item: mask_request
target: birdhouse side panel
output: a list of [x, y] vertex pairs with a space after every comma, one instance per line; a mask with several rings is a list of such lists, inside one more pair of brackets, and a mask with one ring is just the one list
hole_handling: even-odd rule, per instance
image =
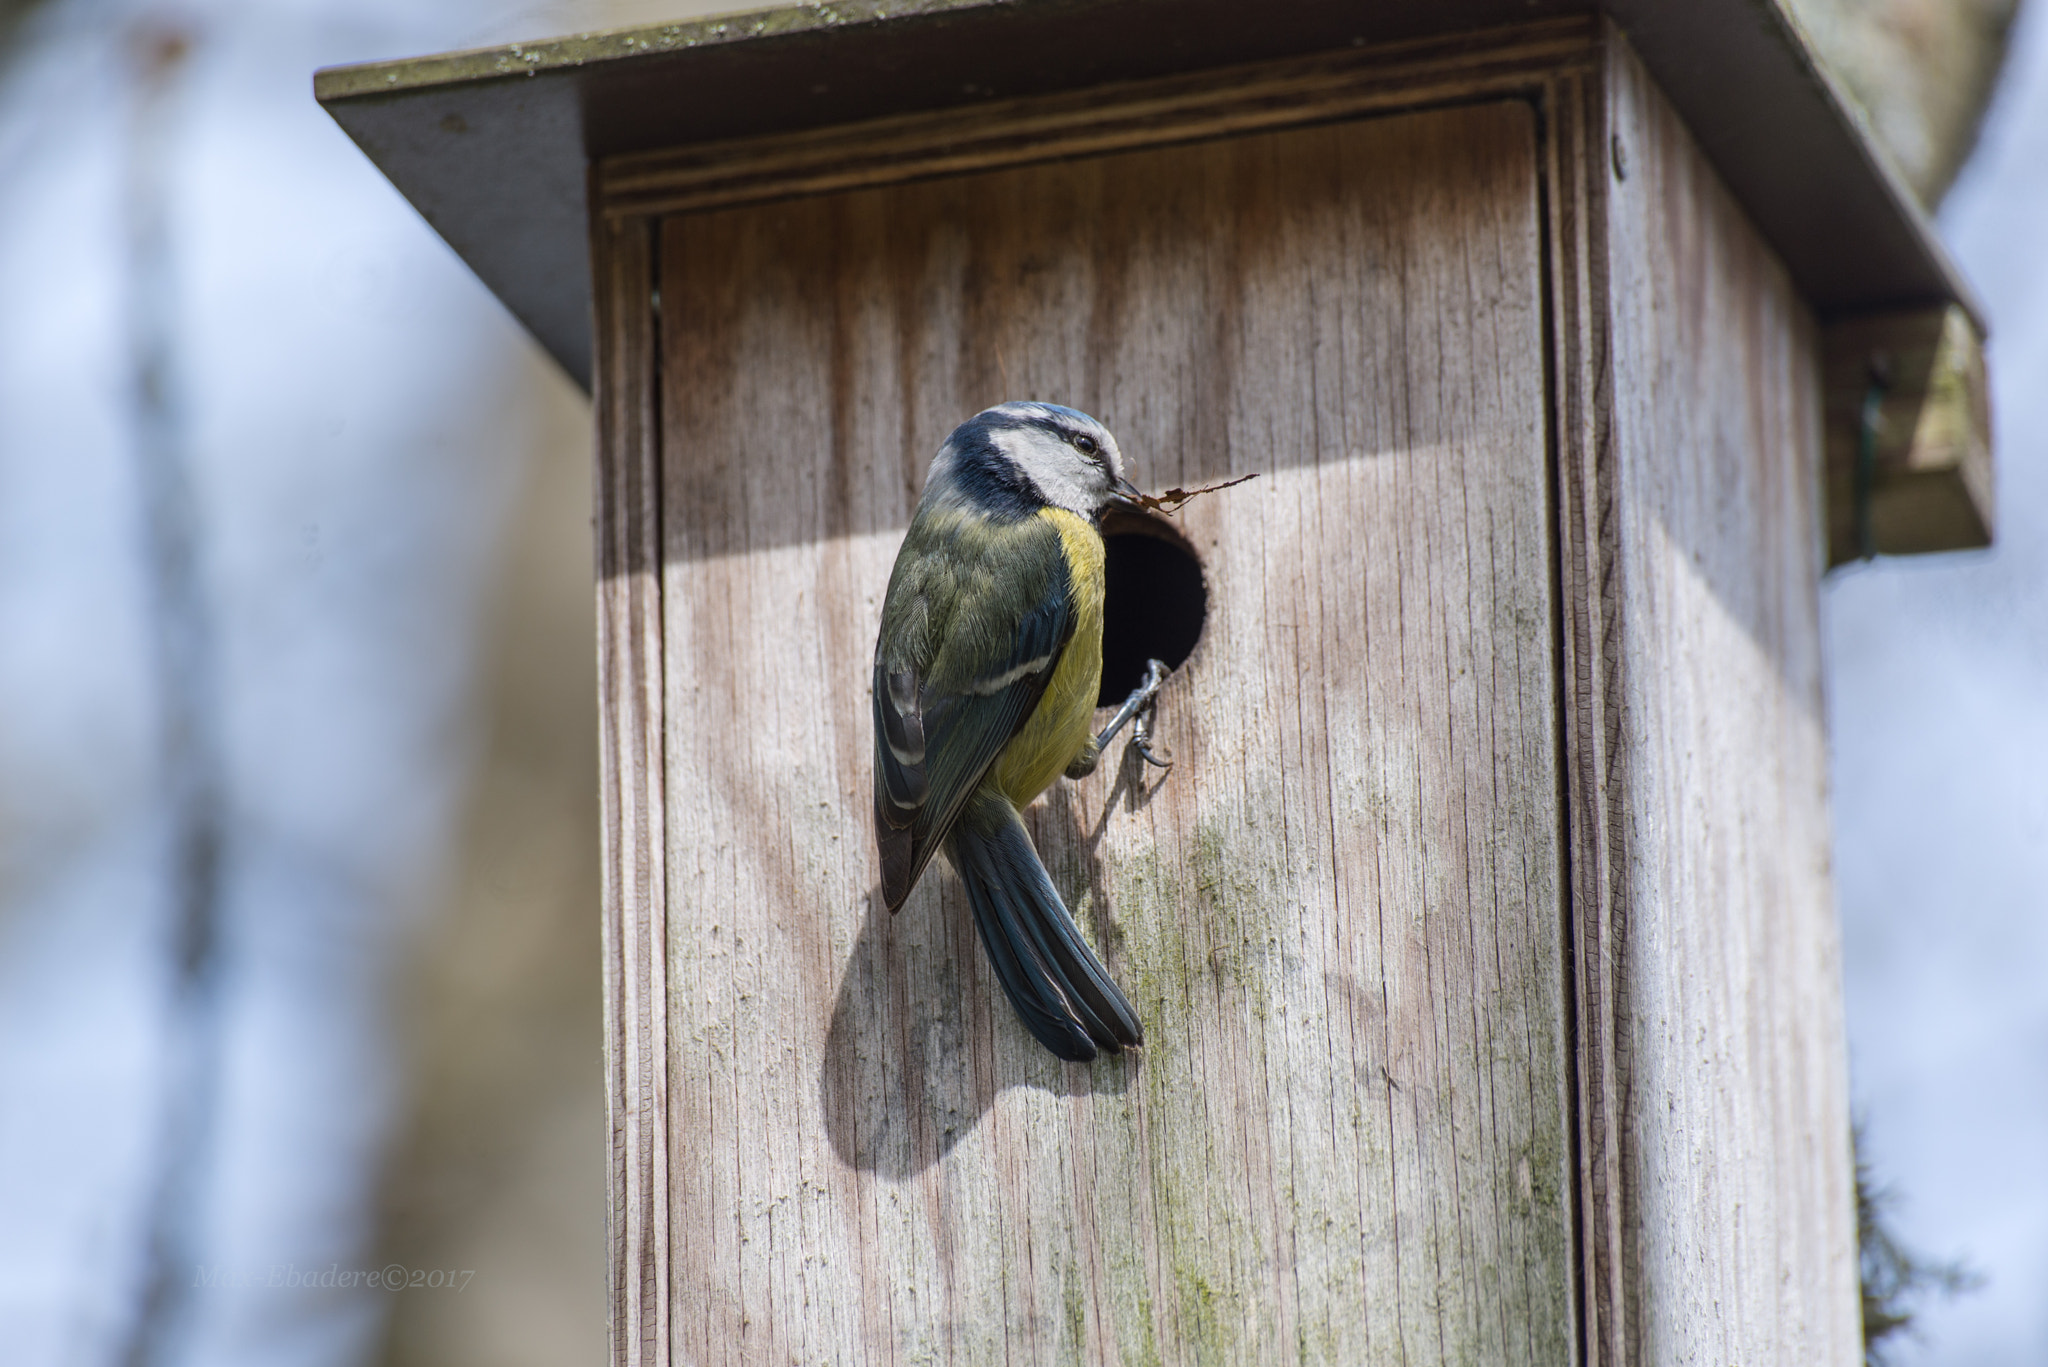
[[[1536, 121], [1527, 103], [1498, 102], [670, 218], [659, 233], [670, 1356], [683, 1361], [1395, 1361], [1559, 1362], [1574, 1341], [1561, 827]], [[897, 915], [880, 904], [872, 840], [868, 675], [883, 591], [930, 458], [954, 422], [1012, 397], [1071, 403], [1108, 424], [1147, 489], [1261, 473], [1258, 480], [1189, 504], [1179, 527], [1202, 561], [1210, 598], [1204, 638], [1162, 695], [1158, 741], [1176, 763], [1162, 776], [1115, 743], [1089, 780], [1057, 783], [1026, 821], [1062, 896], [1145, 1022], [1146, 1047], [1081, 1066], [1056, 1061], [1019, 1024], [986, 964], [957, 878], [937, 860]]]
[[1609, 439], [1580, 463], [1568, 455], [1566, 503], [1593, 533], [1591, 558], [1567, 576], [1590, 615], [1572, 645], [1588, 684], [1575, 698], [1596, 784], [1575, 808], [1575, 862], [1600, 889], [1580, 898], [1583, 1000], [1590, 1166], [1613, 1163], [1614, 1183], [1590, 1185], [1589, 1229], [1613, 1254], [1593, 1280], [1597, 1360], [1858, 1362], [1861, 1351], [1838, 937], [1830, 877], [1818, 581], [1824, 561], [1818, 332], [1790, 279], [1619, 37], [1610, 46], [1592, 192], [1604, 233], [1592, 265], [1604, 288], [1593, 324], [1611, 361]]

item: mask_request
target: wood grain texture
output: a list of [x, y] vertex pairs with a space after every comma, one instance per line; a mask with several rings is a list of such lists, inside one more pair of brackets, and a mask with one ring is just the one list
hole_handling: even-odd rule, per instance
[[1588, 14], [1505, 28], [1115, 84], [1059, 95], [1010, 99], [850, 124], [609, 156], [598, 163], [597, 182], [604, 214], [615, 217], [690, 211], [1222, 137], [1436, 103], [1510, 97], [1537, 98], [1557, 73], [1593, 63], [1598, 22]]
[[1564, 390], [1560, 450], [1568, 737], [1588, 1361], [1856, 1363], [1860, 1354], [1838, 939], [1829, 876], [1818, 618], [1822, 539], [1818, 336], [1784, 273], [1617, 35], [1603, 84], [1560, 121], [1562, 198], [1584, 206], [1560, 217], [1557, 281]]
[[[668, 938], [671, 1362], [1563, 1362], [1574, 1343], [1567, 1011], [1536, 119], [1525, 102], [1492, 103], [668, 219], [663, 229], [662, 583]], [[1051, 872], [1147, 1021], [1147, 1049], [1087, 1066], [1058, 1064], [1014, 1020], [981, 957], [956, 880], [937, 865], [897, 917], [878, 908], [868, 812], [867, 672], [882, 587], [931, 454], [955, 421], [1011, 396], [1068, 401], [1106, 420], [1151, 488], [1264, 470], [1263, 479], [1189, 505], [1183, 523], [1210, 577], [1209, 628], [1162, 703], [1161, 742], [1180, 762], [1163, 780], [1113, 753], [1090, 781], [1060, 785], [1028, 818]]]
[[603, 944], [605, 972], [605, 1036], [612, 1179], [609, 1192], [613, 1361], [619, 1367], [668, 1362], [668, 1151], [666, 895], [662, 752], [662, 651], [659, 433], [652, 232], [645, 222], [594, 226], [597, 464], [598, 679], [600, 712]]

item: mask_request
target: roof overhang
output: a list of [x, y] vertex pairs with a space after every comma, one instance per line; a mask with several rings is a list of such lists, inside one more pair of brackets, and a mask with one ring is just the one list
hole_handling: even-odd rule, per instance
[[1371, 44], [1486, 30], [1536, 20], [1603, 11], [1616, 21], [1821, 318], [1955, 302], [1982, 318], [1910, 192], [1873, 143], [1781, 6], [1770, 0], [1266, 0], [1254, 7], [1243, 0], [858, 0], [782, 8], [406, 60], [330, 68], [315, 75], [315, 95], [372, 160], [575, 379], [589, 387], [591, 358], [587, 185], [590, 163], [606, 155], [826, 126]]

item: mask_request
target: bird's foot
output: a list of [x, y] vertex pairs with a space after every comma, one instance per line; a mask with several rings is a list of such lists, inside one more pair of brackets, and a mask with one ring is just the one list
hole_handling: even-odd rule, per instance
[[1171, 769], [1173, 762], [1161, 759], [1151, 750], [1152, 728], [1156, 715], [1156, 699], [1147, 703], [1134, 719], [1131, 744], [1144, 761], [1163, 770]]
[[1145, 676], [1137, 688], [1133, 690], [1096, 739], [1097, 750], [1105, 749], [1118, 731], [1135, 718], [1132, 743], [1144, 760], [1156, 767], [1171, 768], [1170, 762], [1159, 759], [1150, 748], [1152, 722], [1156, 706], [1156, 697], [1169, 672], [1161, 660], [1148, 660]]

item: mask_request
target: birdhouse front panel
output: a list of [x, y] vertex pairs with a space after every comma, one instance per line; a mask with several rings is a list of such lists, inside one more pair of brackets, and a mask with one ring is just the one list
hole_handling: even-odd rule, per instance
[[[1313, 1361], [1561, 1361], [1572, 1347], [1570, 1126], [1537, 120], [1525, 101], [1486, 103], [663, 218], [658, 229], [661, 617], [666, 815], [670, 1334], [677, 1360], [1240, 1361], [1287, 1343]], [[1092, 778], [1057, 785], [1026, 821], [1058, 889], [1143, 1021], [1143, 1049], [1062, 1065], [1021, 1026], [990, 969], [956, 876], [936, 862], [896, 915], [880, 902], [873, 841], [869, 672], [883, 592], [934, 452], [961, 419], [1007, 398], [1058, 401], [1101, 419], [1145, 489], [1259, 478], [1189, 502], [1174, 524], [1201, 564], [1207, 623], [1157, 705], [1160, 771], [1114, 742]]]

